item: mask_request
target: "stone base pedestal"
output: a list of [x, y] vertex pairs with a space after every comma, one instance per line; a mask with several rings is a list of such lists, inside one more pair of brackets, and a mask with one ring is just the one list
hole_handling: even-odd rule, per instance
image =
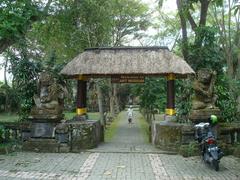
[[69, 144], [65, 143], [59, 143], [54, 139], [47, 139], [31, 138], [30, 140], [23, 143], [22, 150], [25, 151], [35, 152], [46, 153], [66, 153], [71, 152]]
[[101, 142], [103, 134], [102, 127], [100, 121], [92, 120], [79, 121], [75, 120], [70, 120], [63, 123], [58, 123], [37, 122], [33, 122], [31, 128], [31, 138], [23, 142], [23, 151], [45, 152], [54, 153], [60, 152], [58, 153], [75, 152], [80, 152], [84, 150], [96, 147]]
[[71, 151], [74, 152], [79, 152], [85, 149], [89, 149], [97, 147], [98, 143], [99, 144], [101, 137], [101, 127], [99, 121], [95, 121], [87, 120], [89, 121], [72, 122], [70, 123], [71, 127]]
[[55, 128], [57, 124], [55, 123], [38, 122], [33, 122], [31, 126], [31, 137], [34, 138], [54, 138], [55, 136]]
[[39, 152], [48, 153], [57, 153], [58, 151], [59, 145], [55, 139], [44, 139], [33, 138], [29, 139], [30, 140], [24, 142], [23, 145], [22, 150], [25, 151]]
[[220, 117], [220, 110], [218, 108], [215, 108], [211, 109], [204, 109], [196, 110], [192, 110], [190, 113], [189, 119], [195, 124], [202, 122], [208, 122], [208, 118], [212, 115], [217, 115], [215, 116]]
[[63, 114], [53, 115], [43, 115], [45, 114], [42, 115], [28, 116], [28, 120], [29, 120], [33, 122], [52, 122], [59, 123], [64, 117], [64, 115]]
[[164, 122], [176, 122], [176, 116], [172, 115], [173, 116], [169, 115], [166, 115], [165, 113], [164, 118]]
[[165, 122], [167, 121], [159, 122], [154, 122], [154, 120], [151, 126], [151, 134], [152, 144], [153, 144], [163, 150], [166, 150], [178, 152], [179, 151], [181, 146], [183, 145], [187, 145], [195, 141], [194, 136], [194, 128], [192, 124], [183, 124], [172, 122]]
[[181, 126], [180, 124], [171, 122], [164, 121], [162, 122], [153, 122], [151, 131], [152, 133], [152, 143], [156, 146], [163, 150], [178, 151], [178, 148], [181, 144]]

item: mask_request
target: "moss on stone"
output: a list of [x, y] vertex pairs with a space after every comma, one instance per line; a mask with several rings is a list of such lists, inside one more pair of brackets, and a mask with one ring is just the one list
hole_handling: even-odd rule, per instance
[[179, 155], [180, 153], [183, 157], [187, 157], [199, 155], [199, 146], [196, 142], [192, 142], [187, 145], [181, 145], [179, 149]]
[[235, 146], [234, 149], [233, 155], [239, 158], [240, 158], [240, 144], [239, 144]]

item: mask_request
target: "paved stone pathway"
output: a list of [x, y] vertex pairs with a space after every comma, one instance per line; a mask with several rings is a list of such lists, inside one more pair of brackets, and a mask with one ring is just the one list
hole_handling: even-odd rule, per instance
[[171, 179], [176, 180], [199, 179], [213, 179], [240, 180], [240, 159], [230, 156], [223, 158], [220, 164], [220, 171], [216, 172], [212, 169], [208, 167], [201, 161], [199, 157], [184, 158], [178, 155], [169, 155], [155, 148], [151, 145], [145, 142], [144, 137], [141, 132], [139, 122], [140, 114], [134, 111], [135, 116], [133, 125], [130, 127], [127, 122], [126, 112], [121, 112], [118, 129], [112, 140], [101, 145], [99, 147], [88, 152], [80, 153], [34, 153], [20, 152], [7, 155], [0, 155], [0, 180], [6, 180], [29, 179], [33, 180], [37, 179], [58, 180], [56, 179], [69, 180], [83, 180], [87, 179], [94, 180], [116, 179], [121, 180], [158, 180]]
[[140, 153], [138, 152], [145, 153], [159, 153], [159, 149], [155, 148], [145, 140], [143, 133], [142, 133], [139, 120], [142, 116], [138, 111], [134, 111], [133, 123], [130, 126], [128, 123], [126, 111], [119, 114], [119, 116], [120, 120], [118, 124], [118, 128], [114, 137], [110, 141], [100, 145], [98, 148], [89, 151], [92, 152], [112, 152], [117, 153], [115, 152], [124, 153], [122, 152], [131, 153]]

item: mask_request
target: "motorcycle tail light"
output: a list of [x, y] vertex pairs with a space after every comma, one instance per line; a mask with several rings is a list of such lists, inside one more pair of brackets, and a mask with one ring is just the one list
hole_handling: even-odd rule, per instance
[[210, 144], [214, 144], [215, 142], [216, 141], [212, 138], [208, 138], [210, 139], [207, 139], [207, 143]]

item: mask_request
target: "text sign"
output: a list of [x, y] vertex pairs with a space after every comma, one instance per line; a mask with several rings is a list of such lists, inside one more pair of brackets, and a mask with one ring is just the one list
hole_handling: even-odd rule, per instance
[[111, 78], [111, 82], [114, 83], [143, 83], [145, 82], [145, 78], [144, 76], [132, 75], [122, 75], [118, 76], [112, 76]]

